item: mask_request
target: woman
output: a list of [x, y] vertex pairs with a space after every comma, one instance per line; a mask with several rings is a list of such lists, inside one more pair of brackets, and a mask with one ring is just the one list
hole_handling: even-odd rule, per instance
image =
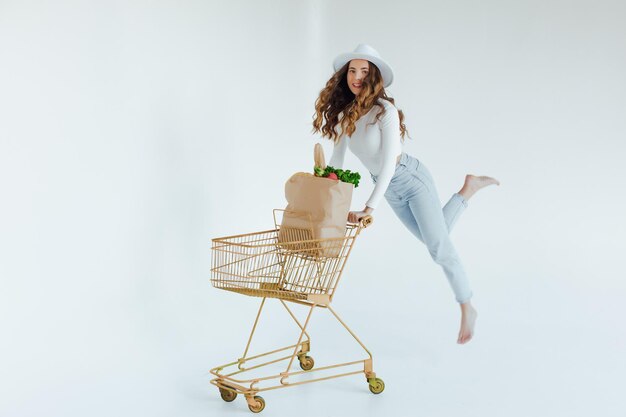
[[386, 95], [384, 88], [393, 82], [393, 71], [374, 49], [365, 44], [361, 44], [352, 52], [339, 55], [333, 62], [335, 72], [316, 100], [313, 130], [334, 141], [334, 149], [329, 165], [342, 169], [346, 148], [350, 149], [361, 161], [369, 171], [375, 187], [363, 210], [349, 213], [348, 221], [355, 223], [364, 216], [373, 212], [383, 196], [404, 225], [421, 241], [427, 246], [433, 260], [442, 267], [461, 308], [462, 317], [457, 342], [463, 344], [472, 339], [477, 313], [471, 303], [472, 292], [461, 262], [449, 237], [449, 233], [460, 215], [467, 206], [467, 201], [482, 187], [500, 183], [492, 177], [467, 175], [463, 187], [442, 207], [431, 175], [422, 162], [402, 151], [403, 140], [407, 132], [402, 111], [396, 108], [394, 99]]

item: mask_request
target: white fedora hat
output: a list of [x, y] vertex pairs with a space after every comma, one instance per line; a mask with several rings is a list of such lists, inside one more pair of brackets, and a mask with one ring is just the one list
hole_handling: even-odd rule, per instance
[[384, 87], [388, 87], [393, 81], [393, 71], [390, 65], [382, 59], [377, 51], [367, 44], [359, 44], [353, 52], [340, 54], [334, 59], [333, 64], [334, 70], [337, 71], [348, 62], [354, 59], [362, 59], [367, 60], [376, 65], [380, 71], [383, 79]]

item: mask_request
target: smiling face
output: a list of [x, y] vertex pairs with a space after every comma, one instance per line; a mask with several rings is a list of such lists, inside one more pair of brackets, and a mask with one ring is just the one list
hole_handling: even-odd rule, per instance
[[369, 71], [369, 63], [367, 60], [359, 59], [355, 59], [350, 61], [347, 75], [347, 82], [350, 90], [353, 94], [358, 95], [362, 89], [362, 82], [363, 78], [368, 75]]

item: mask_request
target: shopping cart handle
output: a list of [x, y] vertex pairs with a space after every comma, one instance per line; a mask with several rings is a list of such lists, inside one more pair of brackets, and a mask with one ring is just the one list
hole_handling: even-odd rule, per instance
[[362, 227], [366, 228], [367, 227], [373, 222], [373, 217], [370, 215], [366, 215], [359, 220], [359, 226]]

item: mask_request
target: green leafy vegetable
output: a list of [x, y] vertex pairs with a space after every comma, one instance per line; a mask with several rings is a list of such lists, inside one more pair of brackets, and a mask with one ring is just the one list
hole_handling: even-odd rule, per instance
[[314, 172], [316, 176], [324, 177], [324, 170], [320, 167], [319, 166], [315, 166], [314, 168]]
[[357, 187], [361, 178], [360, 174], [357, 172], [351, 172], [350, 170], [336, 169], [332, 166], [328, 166], [324, 169], [315, 165], [314, 169], [315, 175], [321, 177], [327, 177], [331, 173], [335, 173], [339, 179], [343, 182], [350, 183]]

